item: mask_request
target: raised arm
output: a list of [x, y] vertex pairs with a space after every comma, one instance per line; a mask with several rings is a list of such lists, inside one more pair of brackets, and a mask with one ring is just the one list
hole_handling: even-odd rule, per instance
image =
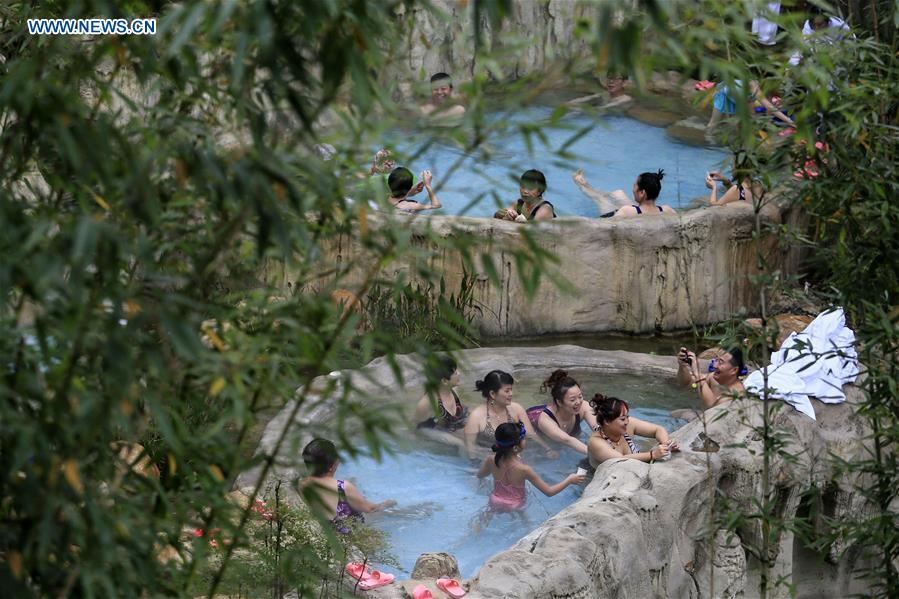
[[763, 105], [767, 113], [787, 124], [793, 124], [792, 120], [772, 103], [768, 99], [766, 95], [757, 81], [750, 81], [750, 89], [755, 98]]
[[561, 429], [557, 423], [551, 418], [545, 414], [541, 414], [539, 422], [540, 432], [549, 438], [557, 442], [565, 445], [585, 455], [587, 454], [587, 446], [576, 437], [570, 435]]
[[608, 192], [598, 190], [589, 185], [582, 170], [578, 169], [572, 176], [572, 179], [582, 192], [595, 202], [601, 214], [615, 211], [629, 202], [627, 196], [619, 190]]
[[554, 496], [567, 487], [572, 484], [581, 484], [585, 479], [585, 475], [571, 474], [561, 481], [551, 486], [546, 483], [530, 466], [522, 465], [524, 471], [525, 479], [532, 484], [546, 496]]
[[378, 504], [369, 502], [361, 493], [356, 486], [349, 482], [345, 482], [344, 488], [346, 493], [347, 501], [356, 512], [369, 513], [384, 510], [397, 504], [394, 500], [387, 500]]

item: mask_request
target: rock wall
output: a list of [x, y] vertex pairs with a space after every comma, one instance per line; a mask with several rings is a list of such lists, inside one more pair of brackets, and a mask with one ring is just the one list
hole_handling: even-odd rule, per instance
[[[505, 51], [516, 59], [497, 66], [493, 73], [512, 80], [524, 74], [540, 72], [555, 59], [567, 60], [590, 55], [590, 44], [577, 39], [574, 31], [578, 17], [597, 11], [596, 5], [568, 0], [519, 0], [511, 3], [512, 12], [499, 29], [491, 28], [486, 15], [481, 18], [484, 46], [497, 51]], [[453, 75], [457, 82], [471, 79], [475, 69], [474, 2], [455, 0], [435, 0], [433, 4], [438, 13], [415, 7], [410, 13], [400, 12], [410, 25], [399, 52], [402, 59], [390, 71], [386, 81], [398, 81], [400, 97], [410, 98], [415, 88], [427, 95], [430, 76], [437, 72], [447, 72]]]
[[[487, 561], [471, 584], [471, 598], [546, 598], [563, 596], [585, 598], [758, 597], [759, 564], [740, 543], [760, 545], [761, 529], [747, 518], [734, 535], [717, 528], [709, 517], [713, 494], [730, 501], [733, 509], [756, 514], [755, 502], [761, 495], [761, 441], [756, 429], [761, 425], [762, 403], [752, 398], [707, 411], [705, 425], [698, 419], [672, 435], [686, 451], [674, 455], [670, 461], [652, 465], [627, 459], [603, 464], [581, 499], [507, 550]], [[818, 423], [779, 403], [772, 426], [788, 440], [784, 452], [792, 458], [775, 457], [771, 465], [777, 522], [784, 523], [799, 515], [819, 514], [815, 534], [825, 534], [824, 517], [865, 517], [870, 511], [855, 489], [855, 482], [835, 473], [829, 453], [850, 461], [863, 458], [862, 425], [850, 404], [830, 405], [814, 402]], [[853, 577], [857, 556], [853, 550], [841, 556], [839, 544], [826, 555], [808, 547], [787, 530], [775, 535], [770, 554], [773, 562], [771, 581], [783, 576], [783, 584], [769, 593], [768, 597], [791, 597], [788, 584], [796, 585], [796, 597], [839, 598], [866, 591], [865, 585]], [[711, 454], [699, 451], [704, 433], [721, 449]], [[851, 391], [850, 402], [861, 394]]]
[[[430, 227], [440, 238], [466, 233], [475, 239], [470, 251], [475, 257], [482, 253], [491, 256], [502, 280], [499, 288], [491, 285], [484, 271], [475, 271], [476, 323], [487, 336], [525, 336], [553, 333], [619, 331], [635, 333], [659, 330], [676, 330], [720, 321], [741, 310], [751, 315], [757, 311], [758, 296], [749, 276], [756, 272], [755, 244], [752, 239], [754, 216], [750, 206], [732, 205], [674, 215], [613, 221], [609, 219], [561, 218], [549, 223], [523, 225], [493, 219], [441, 216], [412, 217], [380, 214], [369, 220], [374, 231], [389, 221], [423, 234]], [[554, 274], [567, 278], [571, 288], [563, 291], [544, 279], [533, 299], [526, 296], [518, 268], [508, 249], [521, 246], [520, 227], [534, 233], [537, 244], [560, 259]], [[319, 270], [331, 273], [339, 264], [351, 270], [339, 285], [355, 292], [363, 279], [363, 269], [373, 262], [356, 236], [341, 236], [324, 249]], [[444, 274], [448, 292], [458, 292], [465, 272], [460, 254], [431, 246], [436, 253], [429, 264]], [[771, 238], [762, 242], [772, 270], [780, 270], [786, 275], [795, 272], [796, 261]], [[383, 271], [388, 279], [402, 272], [410, 280], [415, 280], [416, 261], [401, 257]], [[272, 264], [267, 273], [286, 290], [295, 289], [295, 277], [284, 265]], [[772, 206], [762, 217], [766, 224], [781, 223], [782, 214]], [[320, 287], [330, 284], [327, 276], [316, 284]], [[482, 269], [478, 259], [474, 268]]]
[[[749, 556], [741, 543], [758, 544], [761, 532], [753, 519], [744, 519], [734, 534], [725, 533], [710, 517], [711, 502], [726, 498], [734, 508], [752, 512], [761, 493], [762, 465], [760, 434], [762, 402], [746, 398], [705, 412], [705, 420], [695, 420], [672, 434], [683, 450], [666, 462], [651, 464], [623, 459], [601, 465], [582, 498], [532, 531], [509, 549], [490, 558], [467, 584], [472, 599], [554, 599], [559, 597], [609, 599], [758, 597], [758, 562]], [[786, 442], [781, 456], [774, 456], [769, 470], [777, 499], [775, 510], [780, 521], [813, 514], [816, 534], [825, 532], [826, 518], [867, 517], [870, 509], [856, 489], [859, 481], [835, 471], [831, 454], [849, 462], [864, 459], [871, 448], [864, 445], [869, 431], [853, 409], [861, 393], [848, 387], [847, 404], [827, 405], [813, 400], [816, 422], [780, 402], [773, 402], [771, 425]], [[571, 345], [542, 348], [489, 348], [460, 351], [456, 356], [463, 373], [481, 373], [497, 367], [515, 375], [558, 367], [574, 372], [623, 373], [675, 378], [677, 366], [673, 357], [585, 349]], [[788, 584], [794, 584], [799, 598], [841, 598], [868, 590], [852, 573], [862, 566], [854, 549], [837, 542], [827, 554], [808, 547], [787, 531], [781, 531], [772, 544], [773, 578], [783, 577], [784, 583], [768, 597], [790, 597]], [[405, 384], [399, 385], [389, 361], [379, 358], [361, 370], [343, 374], [358, 390], [352, 398], [384, 407], [386, 398], [410, 410], [423, 385], [422, 367], [412, 356], [396, 357]], [[296, 417], [302, 431], [279, 452], [274, 477], [291, 480], [301, 475], [296, 465], [300, 447], [334, 417], [335, 404], [324, 396], [313, 396]], [[257, 453], [271, 454], [295, 407], [291, 403], [267, 426]], [[400, 583], [370, 592], [371, 597], [398, 599], [408, 597]], [[245, 488], [258, 483], [258, 469], [241, 474], [236, 485]], [[318, 377], [311, 387], [319, 390], [335, 379]]]

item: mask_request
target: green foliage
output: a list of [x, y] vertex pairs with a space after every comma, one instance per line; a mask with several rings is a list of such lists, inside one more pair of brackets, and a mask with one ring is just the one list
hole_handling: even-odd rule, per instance
[[415, 350], [421, 346], [444, 347], [462, 347], [476, 344], [478, 336], [471, 323], [478, 307], [474, 298], [475, 277], [465, 272], [462, 276], [459, 289], [447, 295], [445, 278], [441, 275], [435, 289], [434, 284], [407, 284], [400, 288], [375, 285], [364, 302], [365, 317], [374, 331], [388, 331], [392, 335], [397, 335], [408, 344], [408, 350]]

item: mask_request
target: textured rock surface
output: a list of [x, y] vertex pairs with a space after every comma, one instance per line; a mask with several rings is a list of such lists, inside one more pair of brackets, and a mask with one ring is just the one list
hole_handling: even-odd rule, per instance
[[453, 556], [447, 553], [438, 552], [436, 553], [427, 553], [423, 554], [418, 558], [411, 574], [413, 578], [424, 579], [445, 577], [458, 579], [460, 576], [457, 560]]
[[[756, 597], [758, 568], [747, 556], [740, 542], [758, 543], [760, 529], [750, 518], [731, 535], [710, 525], [710, 503], [717, 489], [736, 506], [751, 512], [761, 489], [760, 423], [763, 403], [755, 399], [744, 399], [710, 410], [672, 435], [684, 450], [669, 461], [652, 465], [627, 459], [602, 464], [580, 500], [547, 521], [510, 548], [489, 559], [469, 583], [471, 598], [588, 598], [707, 597], [713, 581], [716, 597]], [[834, 471], [829, 452], [849, 461], [860, 459], [867, 451], [862, 442], [868, 431], [854, 414], [853, 403], [859, 399], [858, 390], [849, 388], [847, 404], [827, 405], [814, 401], [817, 423], [780, 403], [773, 404], [772, 427], [785, 436], [787, 460], [775, 455], [770, 470], [778, 499], [776, 509], [784, 520], [816, 510], [829, 517], [863, 516], [868, 512], [864, 501], [854, 490], [856, 482]], [[629, 372], [648, 377], [674, 377], [677, 365], [673, 357], [583, 349], [575, 345], [544, 348], [486, 348], [459, 352], [462, 372], [481, 372], [498, 367], [516, 375], [540, 367], [604, 373]], [[853, 552], [842, 555], [839, 542], [828, 555], [820, 555], [783, 531], [774, 546], [775, 574], [796, 585], [798, 597], [843, 597], [866, 590], [852, 580]], [[422, 386], [421, 366], [410, 356], [397, 357], [406, 385], [398, 385], [389, 365], [382, 358], [346, 376], [361, 389], [360, 398], [383, 407], [386, 396], [410, 409]], [[328, 400], [313, 401], [297, 415], [301, 423], [327, 422], [335, 410]], [[291, 404], [266, 428], [259, 451], [269, 453], [291, 415]], [[275, 477], [290, 478], [298, 453], [295, 449], [281, 452]], [[403, 581], [369, 595], [386, 598], [405, 596]], [[251, 471], [240, 475], [237, 486], [253, 485], [259, 474]], [[331, 379], [321, 376], [312, 386], [322, 390]], [[790, 596], [785, 586], [770, 596]], [[307, 438], [299, 434], [296, 447]]]
[[[441, 216], [411, 218], [406, 215], [379, 214], [369, 219], [374, 231], [385, 219], [403, 220], [414, 233], [431, 228], [439, 237], [451, 237], [462, 231], [476, 237], [471, 252], [491, 255], [502, 283], [498, 289], [490, 284], [484, 271], [477, 270], [473, 295], [479, 311], [474, 318], [485, 334], [499, 336], [524, 336], [551, 333], [674, 330], [721, 321], [742, 309], [750, 315], [757, 311], [758, 296], [747, 276], [754, 274], [756, 262], [752, 233], [754, 224], [752, 206], [730, 206], [726, 209], [690, 211], [676, 215], [619, 220], [566, 217], [547, 223], [522, 225], [493, 219]], [[507, 250], [522, 244], [519, 232], [525, 225], [541, 247], [560, 257], [558, 273], [571, 283], [571, 293], [544, 282], [533, 299], [526, 296], [517, 266]], [[320, 270], [330, 272], [338, 265], [351, 268], [341, 281], [341, 286], [354, 291], [364, 278], [363, 268], [373, 262], [354, 236], [341, 236], [324, 249]], [[458, 292], [463, 276], [463, 261], [459, 255], [442, 249], [430, 264], [445, 274], [447, 294]], [[788, 276], [796, 270], [789, 250], [777, 249], [772, 239], [768, 245], [768, 266]], [[400, 257], [382, 273], [388, 280], [402, 272], [408, 280], [415, 281], [415, 261]], [[268, 270], [275, 283], [283, 286], [286, 294], [295, 284], [291, 271], [273, 262]], [[763, 213], [763, 223], [778, 224], [783, 217], [772, 204]], [[481, 269], [481, 262], [475, 259], [475, 269]]]
[[[567, 597], [628, 598], [661, 597], [709, 597], [710, 579], [714, 579], [715, 597], [757, 597], [758, 569], [747, 557], [739, 541], [758, 544], [761, 530], [749, 520], [732, 535], [713, 528], [714, 537], [708, 537], [710, 499], [716, 489], [749, 514], [760, 493], [762, 464], [757, 428], [761, 423], [762, 402], [751, 398], [707, 411], [705, 422], [698, 418], [674, 434], [682, 448], [690, 448], [706, 427], [709, 438], [721, 445], [715, 454], [686, 450], [666, 463], [648, 464], [627, 459], [601, 465], [582, 499], [485, 564], [472, 582], [472, 597], [557, 597], [563, 588]], [[865, 506], [853, 491], [853, 485], [833, 470], [828, 451], [850, 460], [861, 456], [862, 446], [851, 404], [827, 405], [813, 401], [818, 418], [817, 423], [788, 408], [779, 411], [773, 418], [775, 428], [787, 435], [786, 452], [797, 459], [774, 458], [771, 468], [773, 485], [778, 498], [777, 509], [783, 520], [822, 507], [830, 515], [865, 514]], [[784, 530], [773, 547], [774, 574], [796, 584], [799, 597], [845, 597], [865, 589], [851, 579], [852, 558], [817, 554]], [[804, 494], [817, 489], [824, 495], [819, 503]], [[788, 588], [782, 587], [768, 596], [789, 597]], [[858, 393], [852, 388], [850, 398], [857, 399]], [[710, 560], [708, 546], [716, 548]]]
[[[445, 15], [441, 18], [421, 9], [415, 9], [409, 14], [401, 13], [410, 19], [411, 28], [400, 54], [403, 58], [402, 62], [390, 70], [387, 80], [399, 82], [399, 96], [406, 99], [416, 95], [423, 99], [428, 93], [429, 76], [437, 72], [448, 72], [459, 82], [470, 78], [474, 72], [473, 2], [462, 2], [455, 0], [435, 0], [432, 4]], [[566, 60], [590, 55], [589, 43], [578, 40], [574, 33], [577, 17], [596, 9], [587, 5], [566, 0], [511, 2], [512, 13], [499, 30], [494, 29], [483, 19], [485, 44], [490, 48], [498, 50], [507, 49], [519, 58], [512, 64], [498, 67], [503, 78], [516, 78], [522, 75], [544, 70], [548, 63], [556, 59]], [[521, 39], [530, 42], [522, 46]]]

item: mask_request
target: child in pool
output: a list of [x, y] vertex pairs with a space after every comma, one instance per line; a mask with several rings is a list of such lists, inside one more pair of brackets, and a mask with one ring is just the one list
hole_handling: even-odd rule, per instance
[[520, 455], [526, 444], [526, 428], [520, 423], [503, 423], [496, 428], [495, 435], [496, 443], [491, 447], [496, 456], [486, 458], [477, 474], [477, 478], [484, 478], [491, 473], [494, 479], [494, 488], [489, 499], [489, 505], [494, 511], [509, 512], [520, 510], [524, 506], [526, 499], [526, 480], [547, 496], [553, 496], [572, 484], [581, 484], [586, 479], [584, 475], [572, 474], [554, 485], [547, 484], [533, 469], [522, 462]]
[[338, 533], [345, 534], [350, 532], [349, 524], [365, 522], [362, 514], [385, 510], [397, 504], [394, 500], [387, 500], [377, 504], [369, 502], [352, 483], [336, 479], [335, 474], [340, 462], [335, 446], [331, 441], [321, 438], [315, 438], [303, 449], [302, 456], [305, 464], [312, 474], [300, 483], [303, 498], [309, 504], [310, 508], [330, 520]]

